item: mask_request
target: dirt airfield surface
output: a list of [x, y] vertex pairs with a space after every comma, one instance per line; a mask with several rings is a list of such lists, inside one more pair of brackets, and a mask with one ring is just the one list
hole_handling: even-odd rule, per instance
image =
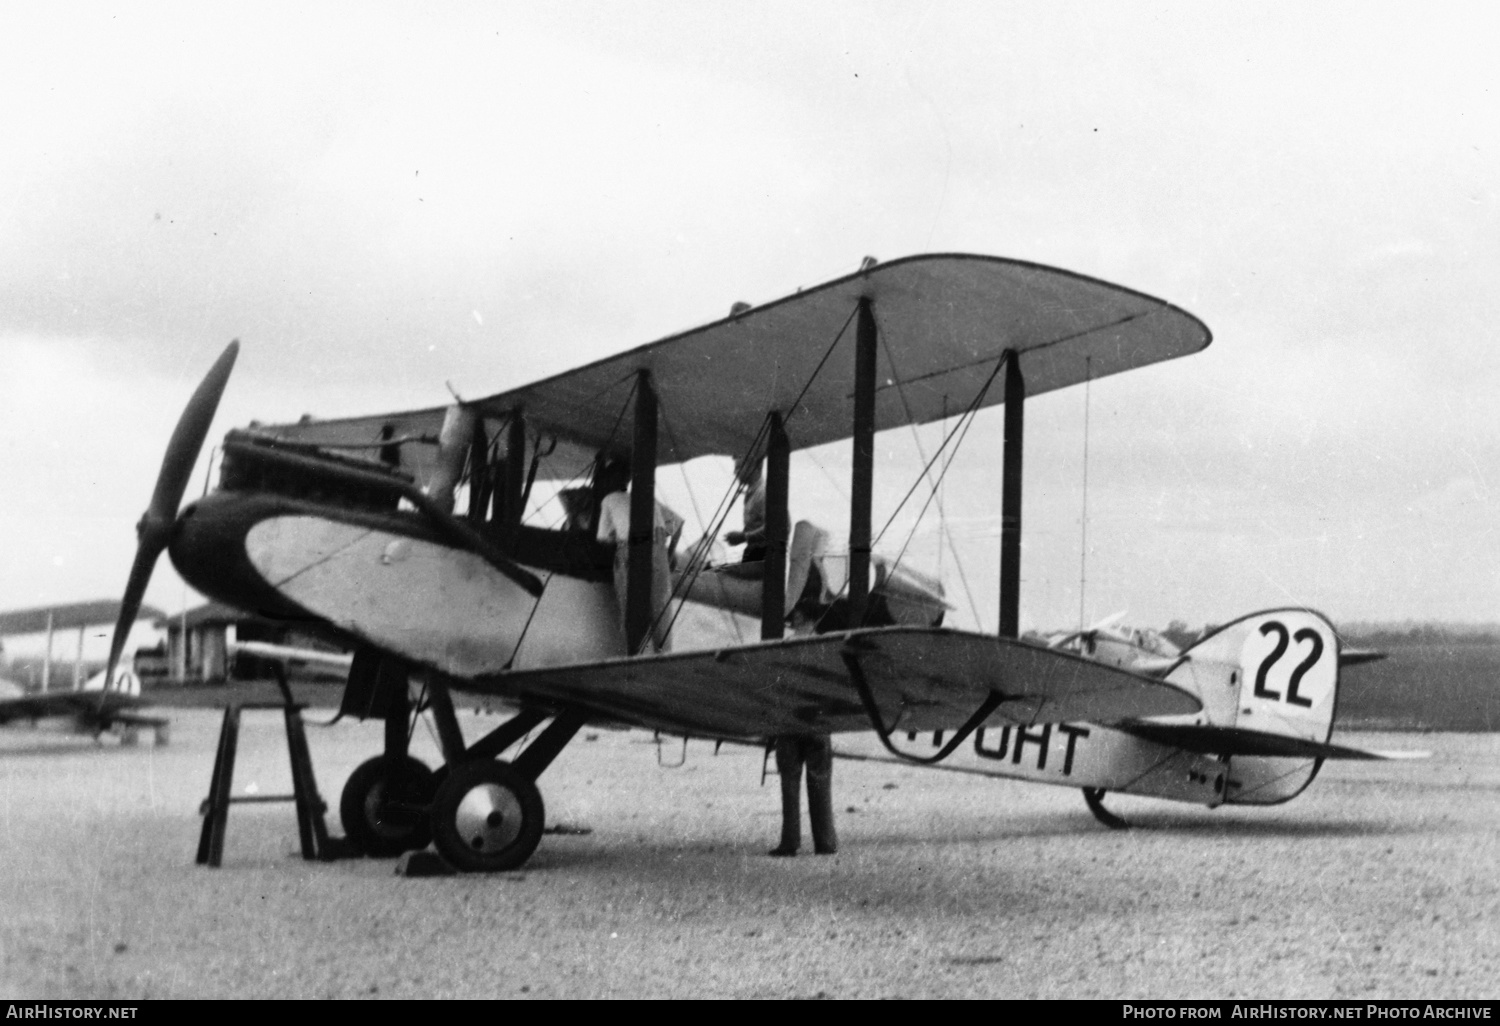
[[[234, 806], [221, 869], [193, 864], [220, 719], [215, 710], [175, 709], [169, 747], [130, 746], [27, 727], [0, 730], [0, 997], [18, 998], [522, 997], [1495, 998], [1500, 978], [1500, 734], [1337, 734], [1336, 739], [1374, 747], [1431, 749], [1427, 762], [1328, 764], [1308, 792], [1284, 807], [1210, 810], [1143, 799], [1109, 799], [1135, 828], [1112, 833], [1092, 821], [1077, 791], [883, 764], [840, 762], [835, 771], [842, 851], [835, 857], [767, 858], [779, 820], [774, 777], [762, 788], [760, 751], [692, 742], [680, 769], [681, 742], [656, 746], [645, 733], [585, 730], [541, 778], [550, 825], [590, 831], [549, 835], [521, 873], [416, 879], [394, 876], [394, 860], [301, 861], [291, 804]], [[290, 781], [279, 714], [245, 713], [234, 793], [289, 793]], [[380, 748], [378, 723], [309, 728], [316, 773], [337, 834], [337, 798], [349, 771]], [[466, 735], [475, 738], [499, 720], [463, 712]], [[413, 751], [435, 764], [433, 739], [420, 727]]]

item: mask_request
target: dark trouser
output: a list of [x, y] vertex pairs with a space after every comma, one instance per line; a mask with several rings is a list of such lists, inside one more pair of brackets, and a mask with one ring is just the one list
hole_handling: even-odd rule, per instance
[[831, 739], [827, 736], [783, 736], [775, 739], [775, 752], [782, 797], [782, 829], [779, 850], [788, 853], [797, 851], [801, 842], [800, 805], [801, 777], [806, 764], [809, 813], [815, 853], [823, 854], [834, 853], [837, 849], [831, 791], [833, 763]]

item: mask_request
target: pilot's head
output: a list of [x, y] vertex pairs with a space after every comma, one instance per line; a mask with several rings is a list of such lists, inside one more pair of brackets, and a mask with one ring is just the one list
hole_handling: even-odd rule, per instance
[[626, 490], [631, 478], [631, 466], [628, 458], [618, 457], [609, 457], [602, 462], [596, 474], [596, 481], [599, 495], [607, 495], [619, 491]]
[[760, 479], [761, 473], [761, 461], [758, 457], [753, 459], [742, 457], [735, 462], [735, 475], [737, 480], [746, 485], [752, 485]]

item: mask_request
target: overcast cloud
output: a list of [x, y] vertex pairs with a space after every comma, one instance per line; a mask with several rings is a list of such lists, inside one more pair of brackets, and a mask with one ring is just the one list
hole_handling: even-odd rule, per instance
[[[0, 495], [0, 608], [118, 594], [167, 435], [194, 384], [230, 337], [245, 344], [213, 437], [237, 423], [417, 406], [499, 390], [722, 316], [734, 300], [764, 301], [853, 269], [862, 256], [969, 250], [1054, 264], [1166, 298], [1205, 320], [1216, 339], [1205, 354], [1096, 384], [1090, 391], [1086, 617], [1128, 608], [1140, 623], [1201, 622], [1291, 600], [1345, 619], [1500, 618], [1498, 385], [1500, 103], [1484, 5], [908, 4], [599, 4], [9, 6], [0, 20], [0, 426], [6, 487]], [[1079, 618], [1084, 391], [1042, 397], [1029, 406], [1024, 623], [1059, 627]], [[944, 507], [983, 626], [994, 629], [999, 411], [980, 421], [944, 490]], [[838, 524], [838, 457], [797, 469], [801, 510]], [[881, 499], [889, 510], [919, 468], [909, 435], [882, 440]], [[165, 560], [147, 600], [175, 610], [183, 591]], [[699, 498], [728, 482], [727, 466], [694, 468]], [[912, 543], [928, 570], [939, 567], [933, 522]], [[941, 567], [954, 594], [963, 594], [946, 546]]]

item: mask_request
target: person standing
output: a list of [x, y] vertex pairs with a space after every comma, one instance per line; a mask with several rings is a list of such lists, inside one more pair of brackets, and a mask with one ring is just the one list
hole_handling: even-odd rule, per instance
[[[782, 824], [780, 844], [768, 853], [777, 858], [797, 855], [801, 844], [801, 793], [804, 768], [806, 772], [809, 816], [815, 854], [834, 854], [838, 850], [832, 803], [833, 754], [830, 736], [826, 735], [785, 735], [772, 738], [782, 799]], [[742, 563], [763, 563], [768, 553], [765, 481], [760, 459], [741, 459], [735, 464], [736, 477], [744, 487], [743, 531], [727, 533], [726, 542], [745, 545]]]
[[806, 770], [809, 814], [815, 855], [836, 854], [837, 842], [832, 803], [833, 752], [829, 735], [783, 735], [773, 740], [782, 798], [782, 826], [780, 844], [768, 853], [774, 857], [791, 857], [799, 852], [801, 841], [800, 791], [804, 766]]

